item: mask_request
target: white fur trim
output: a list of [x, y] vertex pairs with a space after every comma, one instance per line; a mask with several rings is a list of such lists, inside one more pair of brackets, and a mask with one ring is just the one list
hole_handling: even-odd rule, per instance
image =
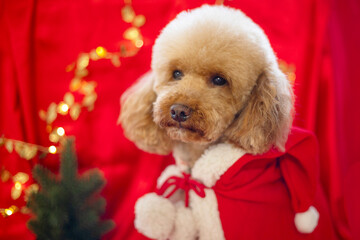
[[195, 240], [197, 236], [197, 231], [194, 217], [191, 209], [184, 206], [184, 202], [182, 201], [183, 202], [179, 202], [175, 205], [176, 209], [176, 215], [174, 229], [170, 237], [170, 240]]
[[190, 191], [190, 205], [192, 209], [193, 215], [195, 219], [199, 233], [199, 240], [220, 240], [225, 239], [223, 230], [218, 209], [217, 199], [215, 194], [212, 189], [205, 189], [206, 197], [202, 198], [197, 195], [192, 191]]
[[295, 220], [294, 218], [295, 225], [297, 229], [300, 233], [312, 233], [318, 224], [319, 216], [319, 214], [315, 207], [311, 206], [310, 206], [308, 210], [304, 212], [295, 214]]
[[206, 150], [202, 156], [197, 160], [192, 170], [192, 177], [201, 181], [208, 187], [212, 187], [216, 182], [238, 159], [242, 157], [246, 153], [241, 149], [235, 147], [229, 144], [222, 143], [217, 145], [212, 146]]
[[[174, 176], [183, 177], [183, 175], [180, 168], [177, 167], [179, 166], [173, 165], [169, 165], [162, 173], [158, 179], [157, 182], [157, 186], [158, 188], [162, 186], [163, 184], [169, 177]], [[175, 192], [169, 199], [172, 203], [174, 203], [180, 200], [183, 200], [184, 198], [184, 192], [181, 190], [179, 190]], [[165, 196], [171, 192], [175, 187], [176, 186], [171, 186], [164, 192], [163, 196]]]
[[169, 200], [158, 195], [154, 193], [149, 193], [138, 199], [135, 205], [135, 228], [141, 233], [150, 238], [162, 240], [168, 239], [174, 226], [176, 211], [175, 207]]
[[183, 176], [180, 169], [175, 165], [169, 165], [169, 166], [165, 168], [165, 169], [161, 174], [157, 181], [157, 187], [161, 187], [163, 184], [169, 177], [174, 176], [183, 177]]

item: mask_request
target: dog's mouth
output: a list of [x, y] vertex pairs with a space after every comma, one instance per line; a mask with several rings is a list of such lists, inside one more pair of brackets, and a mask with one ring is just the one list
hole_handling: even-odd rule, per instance
[[190, 125], [190, 126], [182, 124], [181, 122], [167, 122], [165, 125], [165, 127], [173, 127], [178, 129], [182, 129], [190, 131], [190, 132], [198, 134], [200, 137], [204, 137], [205, 136], [205, 132], [203, 130], [193, 127], [195, 126]]
[[161, 121], [160, 126], [166, 130], [169, 137], [175, 140], [178, 140], [186, 142], [211, 142], [211, 141], [206, 135], [205, 131], [202, 129], [196, 127], [191, 124], [172, 121]]

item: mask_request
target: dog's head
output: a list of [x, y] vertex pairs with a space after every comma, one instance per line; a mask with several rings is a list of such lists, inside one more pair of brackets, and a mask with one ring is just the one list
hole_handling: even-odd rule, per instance
[[229, 142], [253, 154], [263, 153], [273, 145], [283, 150], [292, 120], [293, 98], [291, 88], [284, 74], [279, 70], [275, 55], [266, 36], [260, 27], [240, 11], [222, 6], [206, 6], [187, 12], [182, 12], [164, 28], [154, 45], [152, 60], [152, 72], [146, 75], [123, 95], [120, 121], [128, 138], [136, 143], [142, 150], [163, 154], [169, 154], [175, 141], [210, 144], [216, 142]]

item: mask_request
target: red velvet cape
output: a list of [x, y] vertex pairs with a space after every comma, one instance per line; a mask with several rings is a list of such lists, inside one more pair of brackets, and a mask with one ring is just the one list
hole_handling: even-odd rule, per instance
[[[257, 239], [272, 240], [318, 239], [325, 240], [336, 239], [330, 218], [327, 203], [319, 184], [318, 173], [318, 161], [317, 142], [314, 135], [304, 130], [293, 128], [287, 142], [285, 152], [280, 152], [274, 149], [262, 155], [253, 155], [247, 154], [242, 157], [223, 174], [213, 188], [217, 198], [222, 225], [226, 239], [244, 239], [248, 240]], [[295, 213], [306, 211], [312, 204], [320, 214], [319, 223], [312, 234], [303, 234], [298, 232], [294, 224]]]

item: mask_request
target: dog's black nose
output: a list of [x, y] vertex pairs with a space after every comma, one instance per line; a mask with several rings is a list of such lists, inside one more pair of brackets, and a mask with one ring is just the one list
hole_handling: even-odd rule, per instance
[[190, 116], [192, 112], [192, 109], [187, 106], [180, 104], [175, 104], [171, 106], [170, 111], [171, 116], [175, 121], [182, 122], [186, 121]]

